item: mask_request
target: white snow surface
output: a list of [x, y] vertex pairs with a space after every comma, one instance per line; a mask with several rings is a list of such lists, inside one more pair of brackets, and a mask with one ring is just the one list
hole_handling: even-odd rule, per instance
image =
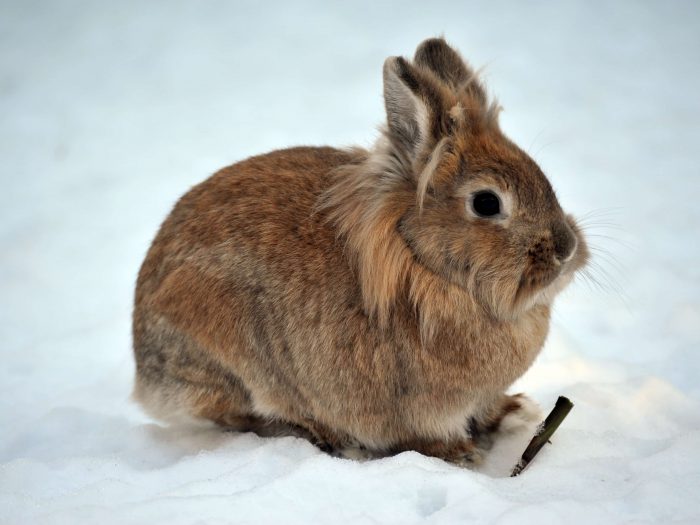
[[[291, 523], [593, 523], [700, 522], [700, 155], [700, 5], [696, 2], [401, 2], [143, 2], [31, 1], [0, 3], [0, 523]], [[499, 443], [479, 471], [465, 470], [413, 452], [365, 463], [328, 457], [304, 440], [166, 427], [147, 418], [129, 399], [134, 370], [130, 344], [130, 314], [136, 272], [157, 228], [180, 194], [221, 167], [254, 154], [298, 144], [370, 145], [383, 118], [380, 69], [386, 56], [411, 53], [423, 38], [442, 34], [479, 68], [503, 105], [502, 128], [543, 166], [567, 211], [586, 218], [589, 240], [595, 247], [591, 281], [580, 278], [557, 300], [551, 333], [541, 356], [512, 390], [528, 392], [547, 413], [560, 393], [568, 396], [576, 406], [552, 440], [519, 478], [506, 477], [530, 437], [527, 430]]]

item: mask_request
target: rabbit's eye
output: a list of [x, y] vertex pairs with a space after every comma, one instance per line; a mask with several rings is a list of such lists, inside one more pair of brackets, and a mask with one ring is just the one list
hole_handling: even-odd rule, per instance
[[480, 191], [475, 194], [472, 199], [472, 208], [477, 216], [489, 218], [500, 214], [501, 210], [501, 206], [499, 197], [491, 191], [484, 190], [486, 191]]

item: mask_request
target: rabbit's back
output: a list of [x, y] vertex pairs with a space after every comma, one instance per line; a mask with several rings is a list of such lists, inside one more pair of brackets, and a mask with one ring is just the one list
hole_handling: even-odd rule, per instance
[[[265, 286], [270, 287], [277, 277], [284, 279], [305, 277], [305, 271], [326, 258], [334, 256], [332, 232], [323, 222], [323, 217], [313, 212], [316, 201], [329, 183], [330, 173], [337, 166], [351, 161], [349, 154], [330, 148], [293, 148], [251, 158], [223, 169], [185, 194], [179, 201], [161, 227], [142, 266], [138, 279], [136, 301], [137, 307], [145, 295], [152, 295], [174, 271], [186, 265], [213, 277], [231, 277], [240, 271], [250, 286], [255, 281], [264, 281]], [[265, 272], [270, 274], [265, 276], [255, 277]]]

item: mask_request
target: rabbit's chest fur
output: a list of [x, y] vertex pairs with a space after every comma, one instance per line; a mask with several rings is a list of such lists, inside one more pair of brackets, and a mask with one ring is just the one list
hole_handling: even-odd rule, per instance
[[547, 307], [535, 307], [516, 321], [487, 323], [466, 313], [447, 312], [435, 321], [429, 342], [420, 331], [418, 315], [409, 304], [398, 304], [390, 326], [381, 327], [363, 311], [361, 293], [354, 270], [332, 228], [314, 213], [314, 205], [327, 184], [329, 170], [351, 158], [339, 150], [308, 148], [278, 152], [230, 167], [192, 190], [178, 204], [154, 242], [138, 280], [137, 311], [146, 304], [178, 332], [195, 342], [207, 367], [219, 367], [241, 379], [255, 413], [294, 420], [306, 417], [380, 447], [409, 432], [430, 436], [463, 434], [467, 419], [524, 372], [540, 350], [546, 336], [549, 312]]

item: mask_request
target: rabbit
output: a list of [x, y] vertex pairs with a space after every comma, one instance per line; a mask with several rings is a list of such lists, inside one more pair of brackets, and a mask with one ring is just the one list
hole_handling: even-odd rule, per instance
[[412, 60], [390, 56], [382, 66], [386, 124], [373, 148], [294, 147], [249, 158], [222, 170], [184, 194], [163, 223], [146, 256], [137, 279], [133, 317], [133, 342], [136, 365], [134, 397], [149, 414], [167, 422], [201, 422], [264, 436], [291, 435], [304, 437], [328, 452], [346, 457], [380, 457], [410, 450], [468, 467], [479, 461], [493, 438], [541, 418], [537, 404], [523, 394], [507, 395], [507, 388], [528, 369], [542, 348], [548, 332], [552, 301], [590, 257], [585, 240], [574, 218], [564, 213], [548, 180], [535, 162], [501, 132], [498, 121], [499, 106], [491, 100], [477, 75], [442, 37], [421, 42]]

